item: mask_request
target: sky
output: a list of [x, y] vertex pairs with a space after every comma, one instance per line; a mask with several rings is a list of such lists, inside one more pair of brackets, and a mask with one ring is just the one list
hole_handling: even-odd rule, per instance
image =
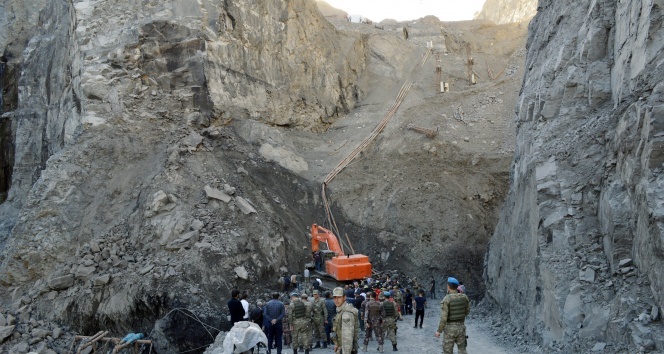
[[444, 21], [454, 21], [471, 20], [476, 12], [480, 12], [485, 0], [324, 0], [329, 4], [346, 12], [353, 15], [357, 14], [370, 19], [375, 22], [379, 22], [385, 19], [394, 19], [400, 21], [416, 19], [429, 15], [433, 15]]

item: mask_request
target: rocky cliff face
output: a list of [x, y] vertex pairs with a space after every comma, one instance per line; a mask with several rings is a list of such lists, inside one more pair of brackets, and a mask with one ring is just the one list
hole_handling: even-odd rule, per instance
[[0, 70], [2, 89], [1, 143], [0, 166], [3, 176], [0, 180], [0, 194], [8, 195], [8, 202], [0, 207], [0, 211], [8, 217], [0, 221], [0, 245], [13, 224], [12, 220], [31, 187], [37, 180], [49, 157], [71, 142], [80, 124], [80, 115], [82, 111], [79, 88], [81, 61], [75, 34], [75, 15], [73, 6], [68, 1], [55, 1], [44, 4], [37, 2], [29, 4], [4, 2], [3, 28], [9, 28], [12, 35], [4, 34], [0, 37], [0, 48], [2, 52], [2, 66]]
[[530, 26], [526, 75], [517, 108], [518, 117], [517, 140], [509, 194], [486, 258], [487, 294], [521, 330], [539, 337], [552, 347], [567, 345], [568, 350], [586, 350], [595, 345], [615, 351], [625, 348], [664, 349], [661, 322], [655, 322], [664, 303], [664, 246], [662, 235], [663, 174], [662, 123], [663, 91], [662, 2], [540, 1], [540, 9]]
[[487, 0], [479, 14], [477, 14], [476, 19], [484, 19], [492, 21], [498, 24], [502, 24], [520, 22], [529, 22], [537, 12], [538, 6], [538, 0]]
[[[148, 331], [167, 309], [183, 305], [216, 310], [208, 322], [222, 324], [221, 303], [210, 304], [204, 299], [219, 298], [221, 290], [269, 279], [287, 265], [298, 270], [307, 258], [305, 228], [311, 222], [317, 201], [308, 183], [261, 159], [227, 124], [237, 119], [308, 130], [323, 130], [338, 114], [352, 108], [364, 93], [360, 77], [364, 70], [366, 37], [338, 33], [320, 14], [311, 1], [124, 1], [117, 2], [71, 1], [34, 2], [2, 1], [2, 22], [14, 30], [0, 34], [2, 49], [3, 118], [1, 122], [2, 169], [12, 171], [9, 198], [0, 207], [3, 239], [10, 234], [2, 255], [2, 298], [16, 310], [29, 303], [24, 313], [69, 324], [86, 333], [105, 326], [121, 333], [141, 327]], [[169, 333], [176, 346], [186, 346], [198, 338], [179, 338], [177, 333]], [[6, 293], [10, 287], [25, 295], [22, 300]]]
[[[186, 119], [207, 127], [213, 122], [228, 122], [234, 119], [249, 118], [272, 124], [314, 130], [322, 129], [339, 115], [355, 105], [363, 91], [358, 79], [365, 66], [365, 42], [361, 39], [340, 34], [319, 14], [313, 3], [307, 1], [273, 2], [258, 5], [233, 2], [206, 1], [192, 5], [177, 0], [160, 3], [128, 1], [110, 4], [86, 1], [24, 2], [4, 1], [1, 22], [9, 30], [0, 35], [3, 117], [1, 121], [0, 195], [3, 201], [9, 193], [9, 202], [3, 206], [7, 215], [15, 215], [49, 157], [70, 142], [81, 123], [95, 125], [120, 116], [147, 95], [173, 97], [172, 103], [151, 110], [161, 116], [182, 108]], [[13, 224], [3, 223], [5, 236]]]

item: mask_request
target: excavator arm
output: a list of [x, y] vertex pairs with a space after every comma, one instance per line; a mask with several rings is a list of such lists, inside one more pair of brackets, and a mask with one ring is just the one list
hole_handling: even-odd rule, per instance
[[344, 256], [345, 254], [342, 249], [336, 236], [330, 231], [324, 228], [317, 225], [318, 224], [312, 224], [311, 231], [312, 253], [320, 250], [319, 243], [321, 242], [326, 243], [328, 250], [335, 252], [337, 256]]

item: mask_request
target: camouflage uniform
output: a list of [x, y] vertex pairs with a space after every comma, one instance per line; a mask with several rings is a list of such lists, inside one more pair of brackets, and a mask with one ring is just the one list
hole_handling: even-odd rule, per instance
[[373, 299], [368, 302], [366, 306], [364, 315], [365, 321], [368, 326], [363, 344], [367, 347], [372, 331], [375, 335], [379, 345], [382, 346], [384, 342], [383, 339], [383, 331], [382, 324], [385, 317], [385, 312], [382, 303]]
[[[297, 299], [292, 302], [289, 306], [288, 313], [290, 317], [290, 321], [292, 328], [292, 348], [295, 349], [302, 348], [306, 350], [310, 349], [311, 345], [311, 335], [312, 331], [311, 326], [311, 311], [312, 307], [310, 303]], [[304, 308], [300, 308], [301, 305]]]
[[403, 304], [403, 295], [401, 292], [396, 286], [393, 292], [394, 293], [393, 297], [398, 306], [399, 310], [399, 312], [402, 312]]
[[325, 330], [324, 323], [328, 316], [327, 308], [326, 308], [324, 300], [322, 298], [318, 298], [312, 302], [313, 324], [313, 338], [315, 342], [322, 341], [326, 341], [326, 335]]
[[283, 319], [282, 325], [283, 333], [283, 344], [286, 346], [290, 346], [292, 342], [292, 333], [290, 325], [290, 306], [286, 306], [285, 309], [285, 315]]
[[335, 334], [334, 340], [335, 346], [335, 353], [342, 354], [356, 354], [358, 349], [359, 328], [358, 313], [357, 309], [345, 301], [340, 307], [337, 307], [337, 314], [333, 321], [333, 330]]
[[[397, 344], [396, 334], [397, 326], [396, 322], [399, 317], [399, 313], [397, 307], [398, 306], [395, 302], [391, 301], [387, 301], [383, 304], [383, 308], [385, 312], [385, 319], [383, 323], [383, 329], [386, 333], [387, 338], [389, 339], [395, 348]], [[391, 311], [385, 309], [389, 306], [392, 306], [393, 310]], [[389, 304], [386, 303], [389, 302]]]
[[365, 338], [368, 338], [368, 341], [372, 339], [370, 335], [370, 333], [367, 333], [365, 327], [366, 329], [365, 323], [367, 323], [367, 319], [365, 317], [366, 306], [369, 301], [370, 300], [366, 300], [362, 302], [361, 307], [359, 313], [360, 317], [361, 331], [365, 331]]
[[438, 329], [438, 333], [444, 332], [443, 354], [452, 354], [455, 342], [457, 345], [459, 354], [467, 354], [466, 328], [464, 323], [466, 315], [470, 312], [469, 298], [464, 294], [461, 294], [454, 290], [450, 290], [441, 302], [441, 309], [442, 313], [440, 323]]

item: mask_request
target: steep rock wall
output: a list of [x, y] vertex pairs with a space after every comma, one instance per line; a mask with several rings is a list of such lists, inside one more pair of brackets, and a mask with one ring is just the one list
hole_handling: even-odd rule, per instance
[[36, 2], [28, 4], [4, 2], [6, 28], [13, 30], [11, 37], [4, 33], [0, 39], [0, 48], [3, 54], [3, 97], [3, 116], [0, 120], [3, 127], [2, 150], [2, 165], [5, 187], [12, 187], [7, 192], [7, 203], [0, 206], [0, 213], [7, 216], [0, 221], [0, 246], [14, 223], [13, 218], [32, 186], [36, 181], [50, 156], [72, 142], [79, 126], [82, 109], [79, 97], [80, 55], [74, 31], [76, 23], [74, 9], [70, 1], [54, 1], [47, 4]]
[[134, 95], [171, 93], [178, 95], [181, 103], [204, 115], [200, 123], [207, 125], [213, 120], [226, 121], [234, 119], [251, 118], [267, 123], [315, 130], [320, 129], [338, 114], [354, 106], [363, 93], [357, 81], [364, 68], [365, 53], [362, 39], [344, 35], [336, 31], [319, 13], [314, 2], [301, 0], [256, 2], [207, 0], [194, 3], [184, 1], [144, 2], [126, 0], [118, 2], [78, 2], [79, 33], [86, 56], [86, 70], [83, 84], [89, 103], [91, 121], [131, 106]]
[[550, 346], [576, 345], [582, 350], [598, 341], [639, 347], [664, 349], [659, 322], [650, 323], [664, 303], [664, 279], [661, 272], [664, 262], [661, 227], [662, 181], [661, 114], [664, 71], [662, 67], [662, 1], [582, 1], [540, 1], [540, 10], [530, 25], [526, 76], [517, 109], [517, 140], [509, 194], [487, 254], [485, 267], [488, 295], [520, 329], [540, 337]]
[[482, 10], [477, 14], [476, 19], [484, 19], [492, 21], [498, 24], [503, 24], [519, 22], [525, 22], [530, 21], [537, 12], [538, 0], [487, 0], [484, 4]]

